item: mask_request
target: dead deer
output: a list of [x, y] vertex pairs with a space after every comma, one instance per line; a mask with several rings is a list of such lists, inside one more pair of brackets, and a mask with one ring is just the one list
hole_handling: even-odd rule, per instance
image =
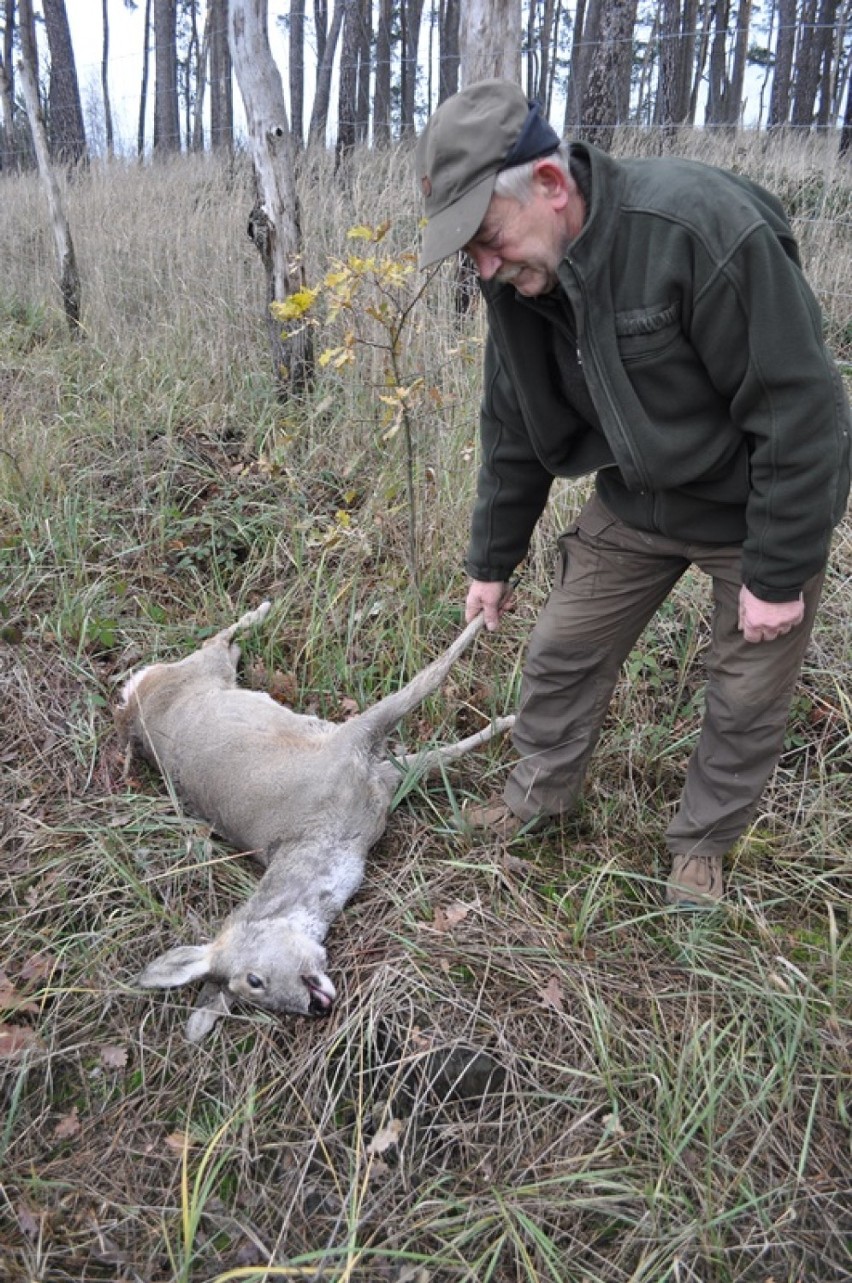
[[483, 626], [482, 615], [467, 626], [451, 646], [400, 690], [341, 725], [291, 711], [265, 693], [237, 688], [239, 649], [232, 638], [264, 620], [271, 606], [267, 601], [178, 662], [152, 664], [132, 676], [124, 686], [115, 715], [121, 741], [157, 767], [191, 814], [206, 821], [226, 842], [258, 859], [266, 869], [252, 896], [231, 914], [211, 944], [174, 947], [146, 966], [137, 980], [145, 988], [170, 988], [198, 980], [207, 982], [186, 1031], [191, 1041], [201, 1039], [236, 998], [278, 1013], [327, 1014], [336, 998], [335, 987], [326, 972], [325, 938], [331, 923], [361, 884], [367, 853], [384, 832], [401, 768], [425, 771], [461, 756], [511, 727], [509, 716], [456, 743], [392, 759], [386, 741], [400, 720], [440, 686], [451, 667]]

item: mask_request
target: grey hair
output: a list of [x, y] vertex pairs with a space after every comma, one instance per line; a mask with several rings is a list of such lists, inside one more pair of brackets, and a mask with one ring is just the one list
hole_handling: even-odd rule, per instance
[[[532, 160], [499, 172], [494, 185], [493, 194], [500, 197], [515, 199], [523, 205], [528, 201], [532, 193], [532, 177], [536, 160]], [[570, 142], [565, 141], [560, 144], [558, 149], [547, 158], [557, 163], [570, 178]]]

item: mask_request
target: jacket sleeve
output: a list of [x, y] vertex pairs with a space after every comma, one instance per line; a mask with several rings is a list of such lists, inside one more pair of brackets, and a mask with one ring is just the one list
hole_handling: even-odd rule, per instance
[[766, 222], [756, 226], [710, 274], [694, 300], [691, 339], [715, 387], [727, 398], [733, 420], [746, 436], [750, 453], [750, 488], [746, 512], [747, 532], [743, 549], [743, 582], [756, 596], [769, 601], [793, 600], [808, 579], [826, 564], [832, 530], [843, 512], [849, 485], [849, 413], [840, 375], [823, 341], [820, 309], [798, 264]]
[[553, 477], [537, 458], [528, 434], [510, 381], [500, 361], [493, 339], [487, 339], [484, 367], [484, 387], [480, 418], [481, 457], [466, 568], [472, 578], [485, 581], [506, 581], [526, 555], [534, 528], [546, 504]]

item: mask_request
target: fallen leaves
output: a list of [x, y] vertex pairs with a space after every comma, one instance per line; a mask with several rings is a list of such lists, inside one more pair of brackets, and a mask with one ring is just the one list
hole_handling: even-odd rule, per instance
[[20, 1230], [25, 1237], [33, 1241], [40, 1236], [41, 1216], [36, 1214], [29, 1205], [20, 1201], [15, 1208], [15, 1214]]
[[45, 1043], [35, 1030], [27, 1026], [20, 1026], [5, 1024], [0, 1024], [0, 1059], [15, 1059], [28, 1052], [41, 1051], [45, 1050]]
[[49, 977], [57, 966], [57, 960], [51, 955], [43, 953], [38, 953], [31, 956], [18, 971], [18, 980], [25, 985], [37, 984]]
[[25, 999], [18, 991], [10, 979], [4, 972], [0, 972], [0, 1009], [7, 1011], [35, 1013], [38, 1007], [32, 1002]]
[[126, 1067], [128, 1059], [128, 1050], [124, 1047], [110, 1044], [103, 1046], [100, 1050], [100, 1059], [101, 1063], [105, 1068], [114, 1069], [122, 1069]]
[[562, 987], [557, 977], [554, 975], [549, 978], [545, 986], [539, 990], [539, 995], [543, 1005], [559, 1013], [564, 1010], [563, 992]]
[[[0, 1010], [16, 1017], [22, 1016], [37, 1015], [40, 1010], [39, 993], [27, 992], [35, 989], [54, 972], [58, 964], [53, 956], [43, 953], [35, 953], [20, 967], [14, 980], [5, 972], [0, 971]], [[0, 1023], [0, 1059], [16, 1059], [26, 1053], [45, 1050], [45, 1043], [35, 1029], [28, 1024], [10, 1023]]]
[[432, 924], [433, 929], [441, 933], [447, 933], [451, 931], [463, 921], [475, 906], [456, 901], [443, 908], [435, 905]]
[[177, 1131], [169, 1134], [165, 1137], [164, 1143], [167, 1149], [174, 1153], [182, 1155], [196, 1143], [190, 1134], [184, 1131]]
[[73, 1106], [70, 1112], [59, 1121], [53, 1130], [53, 1137], [59, 1140], [71, 1139], [79, 1134], [81, 1127], [77, 1106]]

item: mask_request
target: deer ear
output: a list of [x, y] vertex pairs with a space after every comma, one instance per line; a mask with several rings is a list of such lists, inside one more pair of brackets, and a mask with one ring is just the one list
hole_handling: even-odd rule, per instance
[[170, 988], [185, 984], [198, 979], [206, 979], [209, 975], [213, 957], [212, 945], [203, 946], [179, 946], [168, 951], [148, 964], [136, 979], [136, 983], [145, 988]]
[[219, 1019], [230, 1012], [234, 1000], [232, 995], [214, 982], [206, 982], [200, 991], [194, 1010], [185, 1024], [185, 1035], [188, 1041], [195, 1043], [200, 1042], [213, 1028]]

